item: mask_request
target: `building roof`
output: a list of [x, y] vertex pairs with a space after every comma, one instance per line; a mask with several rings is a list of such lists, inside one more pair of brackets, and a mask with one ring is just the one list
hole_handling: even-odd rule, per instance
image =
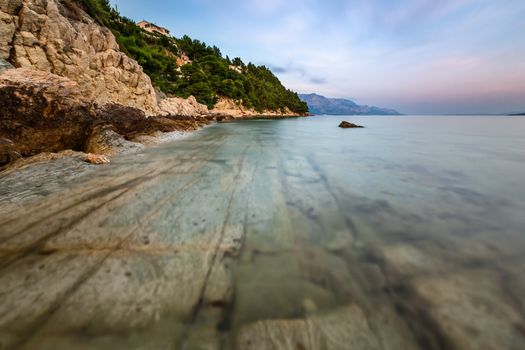
[[162, 32], [170, 33], [171, 32], [167, 29], [163, 27], [157, 25], [151, 22], [150, 22], [143, 20], [137, 23], [138, 26], [149, 26]]

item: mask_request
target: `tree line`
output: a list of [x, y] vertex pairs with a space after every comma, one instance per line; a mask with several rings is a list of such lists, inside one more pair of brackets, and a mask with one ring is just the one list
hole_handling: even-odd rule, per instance
[[[217, 103], [219, 96], [229, 97], [248, 108], [253, 108], [259, 112], [266, 110], [283, 111], [288, 107], [292, 112], [301, 114], [309, 112], [306, 103], [302, 102], [296, 93], [284, 87], [276, 76], [266, 66], [257, 66], [251, 63], [246, 64], [239, 58], [231, 59], [223, 56], [219, 48], [191, 38], [186, 35], [181, 38], [169, 37], [144, 31], [136, 25], [134, 21], [121, 15], [116, 9], [112, 8], [108, 0], [75, 0], [86, 12], [100, 24], [107, 27], [113, 32], [122, 51], [137, 61], [159, 89], [167, 94], [186, 98], [192, 95], [200, 102], [211, 108]], [[176, 58], [185, 53], [192, 62], [178, 67]]]

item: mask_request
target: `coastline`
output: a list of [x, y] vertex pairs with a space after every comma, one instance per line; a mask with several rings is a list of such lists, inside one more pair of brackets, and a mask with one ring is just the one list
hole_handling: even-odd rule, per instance
[[[156, 131], [150, 134], [146, 134], [138, 136], [132, 141], [128, 141], [123, 145], [108, 148], [108, 152], [104, 152], [93, 154], [99, 156], [106, 156], [111, 161], [113, 157], [136, 154], [147, 148], [159, 146], [166, 143], [178, 141], [194, 135], [194, 133], [217, 123], [224, 123], [248, 120], [276, 120], [298, 118], [303, 118], [308, 116], [296, 115], [266, 115], [235, 117], [227, 115], [218, 115], [214, 116], [208, 115], [209, 116], [193, 117], [196, 121], [202, 123], [196, 128], [189, 128], [185, 130], [177, 130], [164, 132], [160, 131]], [[83, 172], [95, 169], [102, 164], [89, 164], [87, 159], [89, 152], [65, 149], [57, 152], [41, 152], [32, 156], [25, 157], [21, 157], [0, 167], [0, 181], [7, 176], [25, 169], [35, 167], [52, 167], [52, 163], [62, 160], [67, 163], [73, 164], [77, 164], [77, 170]], [[129, 144], [133, 144], [137, 146], [130, 149]], [[181, 116], [179, 117], [187, 119], [189, 117]], [[123, 137], [117, 134], [116, 137]], [[203, 123], [205, 119], [208, 123]], [[63, 165], [58, 165], [59, 169]], [[56, 172], [55, 169], [51, 172]]]
[[36, 156], [40, 160], [52, 160], [68, 154], [61, 152], [69, 150], [82, 153], [85, 160], [97, 164], [109, 162], [111, 157], [121, 154], [133, 153], [141, 150], [145, 147], [177, 139], [214, 122], [249, 119], [279, 119], [293, 117], [281, 113], [257, 115], [255, 114], [235, 115], [217, 110], [211, 113], [192, 97], [187, 99], [175, 98], [167, 98], [162, 101], [165, 110], [153, 115], [147, 115], [144, 111], [137, 108], [112, 102], [100, 104], [84, 96], [77, 83], [69, 79], [45, 72], [29, 69], [7, 69], [0, 74], [0, 104], [4, 115], [0, 123], [0, 173], [20, 165], [9, 166], [20, 159]]
[[[0, 13], [6, 24], [6, 35], [0, 46], [0, 107], [2, 111], [0, 122], [0, 173], [37, 160], [51, 160], [67, 156], [69, 150], [82, 154], [85, 160], [97, 164], [109, 162], [116, 155], [138, 152], [148, 146], [175, 139], [212, 123], [244, 119], [272, 119], [292, 117], [295, 112], [303, 113], [302, 109], [293, 104], [294, 96], [290, 93], [276, 104], [274, 96], [268, 100], [243, 100], [243, 95], [224, 96], [218, 89], [213, 90], [215, 105], [202, 96], [199, 89], [188, 93], [177, 90], [184, 98], [170, 94], [149, 75], [144, 67], [124, 50], [111, 30], [89, 15], [82, 6], [74, 2], [65, 4], [56, 0], [50, 0], [44, 9], [36, 2], [31, 0], [17, 5], [1, 6]], [[257, 74], [272, 77], [271, 72], [255, 67], [255, 73], [248, 70], [234, 73], [228, 69], [223, 73], [234, 74], [239, 82], [245, 74], [256, 83], [262, 81]], [[286, 90], [275, 77], [274, 86], [284, 94]], [[208, 52], [219, 62], [225, 63], [225, 59]], [[177, 68], [192, 61], [175, 62]], [[29, 32], [25, 22], [34, 24]], [[43, 20], [35, 21], [34, 13]]]
[[[0, 210], [17, 205], [22, 205], [42, 197], [46, 197], [50, 195], [60, 193], [70, 181], [95, 174], [112, 165], [107, 163], [101, 164], [93, 164], [87, 161], [89, 153], [67, 149], [57, 152], [42, 152], [30, 157], [23, 157], [0, 167], [0, 196], [3, 200], [0, 204]], [[130, 149], [126, 146], [121, 149], [112, 149], [113, 154], [109, 156], [110, 163], [114, 160], [120, 160], [133, 158], [132, 162], [140, 163], [145, 150], [184, 140], [207, 128], [218, 124], [249, 120], [275, 120], [306, 117], [296, 115], [292, 116], [264, 115], [236, 118], [229, 116], [221, 116], [220, 121], [211, 121], [192, 130], [179, 130], [167, 132], [158, 131], [153, 134], [140, 136], [132, 142], [143, 147]], [[207, 118], [203, 116], [199, 120]]]

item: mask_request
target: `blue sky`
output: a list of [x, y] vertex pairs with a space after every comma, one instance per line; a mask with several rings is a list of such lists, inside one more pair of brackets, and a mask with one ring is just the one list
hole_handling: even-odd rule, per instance
[[423, 114], [444, 113], [491, 113], [525, 111], [525, 0], [257, 0], [202, 0], [180, 1], [156, 0], [112, 0], [122, 14], [137, 21], [145, 19], [169, 28], [175, 36], [188, 35], [220, 48], [225, 55], [269, 66], [286, 86], [299, 92], [315, 92], [331, 97], [351, 98], [357, 102], [395, 108], [405, 113]]

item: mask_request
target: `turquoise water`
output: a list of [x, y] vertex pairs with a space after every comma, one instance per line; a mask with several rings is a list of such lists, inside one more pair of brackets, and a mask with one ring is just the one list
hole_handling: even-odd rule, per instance
[[[0, 241], [0, 348], [55, 349], [422, 349], [524, 349], [525, 338], [525, 118], [460, 116], [342, 117], [320, 116], [296, 119], [239, 121], [212, 125], [178, 141], [146, 149], [143, 153], [113, 158], [111, 164], [75, 174], [88, 165], [62, 160], [39, 167], [30, 167], [2, 177]], [[362, 129], [338, 129], [341, 119], [366, 126]]]

